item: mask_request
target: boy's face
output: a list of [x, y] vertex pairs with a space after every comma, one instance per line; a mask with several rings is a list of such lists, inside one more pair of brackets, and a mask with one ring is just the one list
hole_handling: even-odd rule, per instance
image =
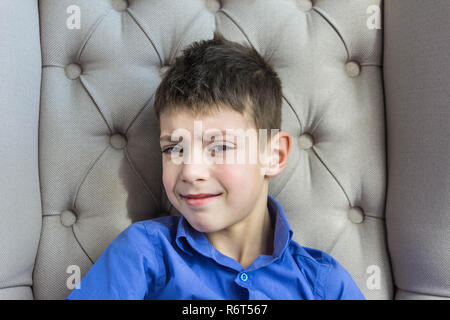
[[[264, 172], [265, 165], [260, 157], [250, 159], [251, 154], [254, 158], [258, 150], [250, 134], [244, 136], [236, 131], [230, 134], [230, 129], [241, 129], [241, 132], [258, 133], [251, 119], [233, 110], [222, 109], [217, 115], [204, 117], [195, 117], [187, 112], [162, 113], [160, 119], [161, 137], [168, 136], [173, 140], [161, 140], [163, 172], [163, 182], [168, 198], [172, 204], [188, 221], [192, 227], [201, 232], [209, 233], [225, 229], [246, 217], [253, 209], [255, 205], [261, 197], [267, 198], [268, 179]], [[201, 199], [192, 199], [188, 195], [208, 194], [211, 196]], [[238, 153], [246, 159], [237, 161]], [[224, 130], [221, 134], [214, 130]], [[271, 132], [266, 134], [270, 138]], [[180, 137], [174, 140], [174, 136]]]

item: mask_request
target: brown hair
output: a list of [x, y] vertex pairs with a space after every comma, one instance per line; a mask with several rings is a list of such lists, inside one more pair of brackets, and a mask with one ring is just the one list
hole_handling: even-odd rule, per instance
[[222, 107], [230, 108], [244, 115], [248, 115], [252, 118], [257, 129], [281, 129], [281, 105], [282, 101], [281, 82], [278, 76], [269, 63], [268, 59], [261, 56], [253, 47], [226, 40], [222, 34], [216, 31], [213, 39], [194, 42], [184, 49], [183, 53], [167, 71], [158, 87], [155, 96], [154, 110], [158, 121], [162, 112], [171, 111], [189, 111], [196, 115], [212, 115]]

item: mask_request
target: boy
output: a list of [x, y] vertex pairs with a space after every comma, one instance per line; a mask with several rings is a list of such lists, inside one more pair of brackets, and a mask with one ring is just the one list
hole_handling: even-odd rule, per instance
[[[68, 299], [365, 299], [347, 271], [329, 255], [318, 250], [303, 247], [292, 240], [293, 233], [280, 204], [268, 194], [269, 179], [280, 174], [286, 168], [292, 140], [287, 132], [279, 131], [281, 124], [281, 82], [267, 61], [252, 48], [226, 40], [221, 34], [216, 32], [212, 40], [196, 42], [187, 48], [165, 75], [156, 93], [154, 109], [160, 125], [164, 188], [169, 201], [183, 216], [169, 216], [133, 223], [112, 242], [83, 279], [79, 289], [74, 289]], [[235, 153], [244, 157], [236, 164]], [[255, 154], [259, 155], [257, 161], [250, 159]], [[264, 133], [270, 129], [271, 135]]]

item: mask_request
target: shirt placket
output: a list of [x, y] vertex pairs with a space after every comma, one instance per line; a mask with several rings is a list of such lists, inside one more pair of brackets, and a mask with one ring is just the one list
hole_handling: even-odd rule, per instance
[[234, 281], [238, 286], [242, 288], [247, 289], [248, 297], [249, 300], [252, 300], [252, 285], [251, 272], [246, 271], [242, 271], [238, 273], [237, 274], [234, 280]]

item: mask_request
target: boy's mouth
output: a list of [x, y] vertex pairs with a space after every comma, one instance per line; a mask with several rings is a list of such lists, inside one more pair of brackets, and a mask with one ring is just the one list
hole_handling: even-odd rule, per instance
[[186, 201], [186, 203], [190, 206], [196, 207], [204, 205], [210, 201], [220, 196], [223, 193], [218, 193], [220, 194], [192, 194], [182, 195], [180, 194], [182, 198]]
[[193, 194], [181, 195], [182, 197], [190, 199], [197, 199], [213, 197], [220, 195], [222, 193], [216, 194], [208, 194], [202, 193], [200, 194]]

